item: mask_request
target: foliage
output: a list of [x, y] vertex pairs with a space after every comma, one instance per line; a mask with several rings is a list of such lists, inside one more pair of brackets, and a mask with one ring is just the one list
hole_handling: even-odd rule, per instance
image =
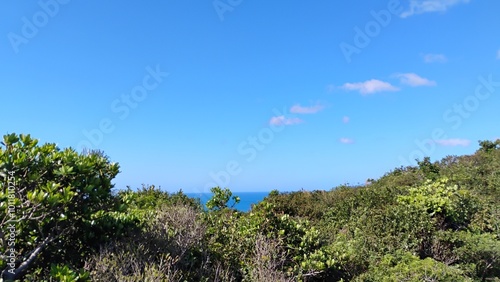
[[[127, 225], [128, 216], [121, 217], [116, 214], [107, 214], [108, 211], [114, 211], [115, 205], [111, 193], [113, 187], [111, 180], [117, 175], [119, 167], [117, 163], [111, 163], [107, 157], [96, 153], [86, 154], [79, 154], [70, 148], [61, 150], [54, 144], [38, 145], [38, 141], [26, 135], [11, 134], [4, 136], [2, 145], [6, 148], [0, 148], [0, 171], [3, 176], [0, 182], [0, 218], [2, 235], [9, 233], [7, 227], [11, 226], [11, 230], [15, 230], [15, 244], [16, 260], [10, 267], [5, 265], [5, 258], [1, 264], [3, 278], [15, 279], [20, 277], [36, 264], [38, 267], [49, 269], [50, 263], [63, 262], [72, 265], [82, 261], [91, 246], [99, 243], [101, 239], [119, 236], [120, 231], [111, 226], [96, 228], [96, 224], [104, 217], [117, 219], [114, 223]], [[2, 240], [0, 247], [3, 259], [7, 253], [7, 240]]]
[[439, 217], [443, 217], [443, 224], [450, 225], [457, 229], [465, 227], [469, 222], [473, 213], [475, 212], [474, 202], [469, 192], [464, 189], [459, 189], [457, 185], [448, 185], [448, 178], [444, 178], [437, 181], [428, 180], [424, 185], [409, 189], [409, 194], [405, 196], [399, 196], [397, 201], [427, 213], [431, 216]]
[[84, 271], [83, 270], [79, 273], [71, 269], [66, 265], [58, 265], [52, 264], [51, 266], [50, 275], [54, 278], [61, 282], [74, 282], [89, 281], [89, 273]]
[[199, 199], [194, 199], [189, 197], [180, 190], [176, 193], [169, 193], [154, 185], [143, 185], [141, 188], [134, 191], [128, 186], [126, 190], [122, 190], [117, 193], [118, 197], [127, 205], [129, 209], [140, 210], [153, 210], [165, 205], [177, 205], [177, 204], [190, 206], [196, 209], [201, 209], [200, 203]]
[[[240, 202], [240, 198], [237, 196], [233, 196], [231, 191], [227, 188], [214, 187], [210, 189], [213, 194], [213, 195], [210, 200], [207, 201], [206, 205], [209, 210], [222, 210], [229, 207], [229, 208], [233, 208], [236, 204]], [[229, 206], [228, 205], [230, 201], [233, 201], [233, 205]]]
[[463, 268], [469, 272], [471, 276], [479, 277], [483, 280], [489, 277], [500, 277], [500, 241], [498, 235], [488, 234], [490, 233], [477, 234], [473, 234], [466, 232], [462, 232], [456, 235], [461, 246], [455, 250], [455, 254], [459, 258]]
[[[433, 163], [427, 156], [415, 166], [395, 168], [378, 179], [371, 179], [367, 185], [349, 186], [343, 185], [328, 191], [302, 191], [283, 193], [274, 190], [248, 212], [237, 211], [233, 206], [241, 200], [227, 188], [213, 187], [213, 195], [204, 208], [198, 199], [189, 198], [181, 191], [171, 194], [151, 184], [135, 191], [129, 188], [113, 193], [111, 181], [118, 172], [118, 165], [113, 163], [101, 152], [76, 153], [71, 149], [60, 150], [53, 144], [37, 145], [37, 141], [28, 136], [11, 134], [4, 137], [4, 147], [0, 151], [0, 218], [2, 222], [2, 256], [8, 255], [9, 224], [13, 223], [10, 215], [13, 207], [23, 222], [16, 222], [16, 250], [21, 254], [15, 264], [18, 269], [27, 261], [30, 267], [18, 272], [18, 278], [32, 281], [313, 281], [500, 281], [500, 141], [481, 141], [479, 149], [470, 156], [448, 156]], [[14, 194], [9, 192], [13, 182], [17, 188]], [[4, 270], [9, 268], [3, 259], [0, 266]]]
[[201, 222], [199, 212], [191, 206], [177, 203], [172, 205], [166, 204], [160, 206], [152, 219], [146, 223], [142, 231], [111, 243], [102, 246], [100, 250], [87, 260], [86, 267], [91, 273], [93, 281], [177, 281], [182, 278], [190, 281], [199, 280], [202, 275], [203, 265], [206, 261], [202, 261], [203, 243], [200, 239], [205, 234], [205, 225]]
[[469, 278], [463, 277], [462, 271], [442, 263], [436, 261], [431, 258], [427, 258], [423, 260], [407, 252], [399, 252], [396, 254], [389, 254], [384, 256], [379, 263], [372, 267], [365, 273], [356, 278], [354, 281], [409, 281], [413, 282], [428, 281], [448, 281], [452, 282], [463, 281], [473, 281]]
[[433, 163], [431, 162], [429, 157], [425, 157], [422, 161], [418, 161], [418, 164], [419, 168], [427, 179], [434, 180], [435, 180], [439, 177], [440, 169], [440, 168], [437, 162]]

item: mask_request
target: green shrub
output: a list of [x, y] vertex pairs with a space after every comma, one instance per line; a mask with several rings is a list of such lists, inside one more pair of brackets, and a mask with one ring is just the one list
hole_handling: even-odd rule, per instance
[[436, 261], [430, 258], [427, 258], [422, 260], [408, 252], [400, 252], [396, 254], [385, 255], [378, 264], [373, 266], [365, 273], [353, 280], [356, 281], [377, 281], [389, 282], [408, 281], [412, 282], [431, 281], [447, 281], [451, 282], [466, 281], [472, 281], [470, 278], [464, 277], [462, 272], [458, 269]]

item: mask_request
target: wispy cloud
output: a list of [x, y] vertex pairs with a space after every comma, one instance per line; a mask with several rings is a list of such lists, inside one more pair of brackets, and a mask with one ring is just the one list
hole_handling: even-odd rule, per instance
[[345, 90], [352, 91], [359, 91], [362, 95], [377, 93], [375, 92], [392, 91], [399, 91], [400, 89], [394, 86], [387, 82], [381, 81], [376, 79], [372, 79], [364, 82], [349, 83], [345, 83], [341, 88]]
[[410, 5], [409, 9], [403, 12], [400, 16], [401, 18], [405, 18], [409, 17], [413, 15], [426, 13], [433, 12], [443, 12], [447, 11], [451, 7], [463, 3], [467, 3], [471, 0], [410, 0]]
[[354, 140], [350, 138], [340, 138], [340, 140], [339, 141], [344, 144], [353, 144], [354, 142]]
[[398, 73], [400, 74], [395, 74], [392, 76], [399, 78], [401, 83], [407, 85], [414, 87], [421, 86], [435, 86], [437, 82], [424, 78], [423, 78], [414, 73]]
[[470, 145], [471, 141], [466, 139], [443, 139], [439, 140], [434, 140], [434, 144], [435, 143], [442, 146], [463, 146], [465, 147]]
[[298, 118], [287, 118], [284, 116], [274, 116], [276, 117], [272, 117], [269, 122], [272, 125], [292, 125], [302, 123], [304, 121]]
[[425, 63], [443, 63], [447, 61], [447, 57], [445, 55], [441, 54], [424, 54], [422, 55]]
[[333, 92], [336, 88], [336, 86], [332, 84], [330, 84], [326, 86], [327, 93], [328, 92]]
[[342, 122], [345, 123], [349, 123], [350, 122], [350, 118], [348, 116], [344, 116], [342, 119]]
[[298, 104], [293, 106], [292, 106], [290, 110], [291, 113], [302, 114], [313, 114], [318, 112], [324, 109], [324, 106], [319, 104], [318, 104], [314, 106], [304, 107]]

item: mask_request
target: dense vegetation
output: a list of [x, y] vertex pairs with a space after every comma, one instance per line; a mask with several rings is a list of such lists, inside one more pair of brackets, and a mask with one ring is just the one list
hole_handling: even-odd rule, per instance
[[500, 141], [481, 141], [475, 154], [467, 156], [452, 156], [433, 162], [428, 158], [418, 161], [418, 166], [397, 168], [364, 186], [341, 186], [328, 191], [304, 191], [280, 194], [275, 190], [248, 212], [239, 212], [231, 206], [240, 199], [225, 188], [213, 187], [214, 197], [204, 206], [180, 192], [171, 194], [152, 186], [114, 192], [112, 182], [120, 167], [101, 152], [76, 153], [72, 148], [62, 150], [51, 144], [40, 145], [28, 135], [5, 135], [0, 150], [0, 218], [1, 225], [0, 268], [3, 280], [46, 281], [390, 281], [500, 281]]

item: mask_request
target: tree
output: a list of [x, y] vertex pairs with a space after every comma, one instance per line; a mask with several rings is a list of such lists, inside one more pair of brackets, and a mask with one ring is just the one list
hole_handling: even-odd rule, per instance
[[468, 190], [463, 189], [459, 189], [457, 185], [448, 185], [448, 178], [442, 178], [435, 181], [429, 180], [423, 185], [409, 189], [409, 194], [404, 196], [398, 196], [398, 201], [402, 204], [430, 214], [431, 216], [440, 220], [443, 228], [450, 227], [456, 230], [466, 227], [470, 221], [472, 216], [476, 211], [476, 204], [474, 199]]
[[423, 173], [426, 178], [428, 179], [435, 180], [439, 177], [440, 169], [440, 168], [437, 162], [433, 163], [431, 162], [429, 157], [424, 157], [423, 161], [421, 161], [417, 160], [420, 169]]
[[[233, 208], [236, 204], [240, 202], [240, 198], [237, 196], [233, 196], [232, 192], [227, 188], [214, 187], [210, 189], [213, 194], [212, 198], [208, 201], [207, 201], [206, 205], [209, 210], [222, 210], [226, 208]], [[230, 207], [228, 204], [232, 199], [233, 203]]]
[[493, 142], [488, 140], [479, 141], [480, 148], [479, 151], [488, 152], [500, 149], [500, 139], [497, 139], [497, 140]]
[[[111, 191], [113, 187], [111, 181], [119, 171], [119, 164], [110, 162], [103, 154], [92, 152], [80, 154], [70, 148], [61, 150], [54, 144], [38, 145], [38, 140], [32, 138], [28, 135], [9, 134], [4, 136], [0, 148], [0, 215], [1, 229], [0, 253], [1, 259], [0, 266], [2, 270], [1, 277], [7, 280], [14, 280], [23, 277], [33, 265], [50, 269], [50, 259], [68, 262], [81, 260], [85, 255], [82, 251], [89, 246], [92, 239], [95, 245], [99, 243], [99, 238], [95, 231], [99, 228], [106, 233], [106, 228], [98, 225], [105, 220], [113, 233], [124, 227], [121, 220], [126, 221], [126, 217], [115, 216], [115, 222], [109, 223], [112, 218], [106, 211], [112, 211], [115, 205]], [[46, 257], [46, 262], [39, 262], [42, 254]]]

